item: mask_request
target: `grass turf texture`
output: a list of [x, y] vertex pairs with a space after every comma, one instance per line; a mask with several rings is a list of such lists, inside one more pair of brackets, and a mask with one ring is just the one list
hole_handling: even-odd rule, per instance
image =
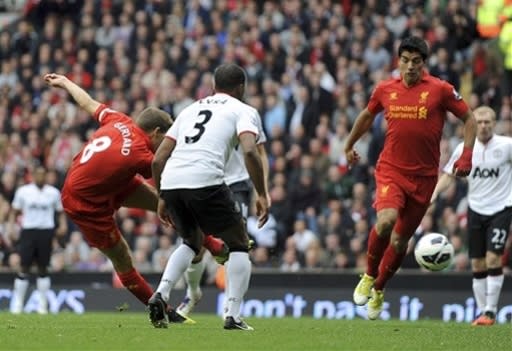
[[303, 318], [262, 319], [254, 318], [246, 319], [256, 330], [252, 332], [238, 331], [229, 331], [222, 329], [222, 320], [217, 316], [201, 314], [194, 315], [197, 325], [170, 325], [168, 329], [154, 329], [149, 323], [147, 314], [140, 313], [118, 312], [116, 313], [86, 313], [82, 315], [63, 313], [56, 315], [39, 316], [35, 314], [14, 316], [8, 313], [0, 313], [0, 350], [171, 350], [220, 350], [224, 351], [235, 350], [276, 350], [280, 351], [295, 350], [453, 350], [512, 350], [512, 325], [508, 324], [489, 327], [473, 327], [466, 323], [444, 323], [440, 321], [428, 321], [408, 322], [398, 321], [334, 320]]

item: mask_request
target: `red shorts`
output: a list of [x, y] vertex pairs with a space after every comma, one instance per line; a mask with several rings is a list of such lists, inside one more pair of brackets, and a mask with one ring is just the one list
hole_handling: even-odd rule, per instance
[[375, 200], [373, 205], [378, 212], [383, 209], [397, 209], [399, 214], [394, 230], [399, 234], [410, 237], [414, 234], [430, 204], [431, 197], [437, 181], [437, 176], [416, 176], [404, 175], [400, 173], [387, 170], [385, 172], [377, 170], [375, 175], [377, 186]]
[[114, 219], [114, 213], [121, 205], [124, 200], [128, 196], [142, 183], [141, 179], [135, 177], [127, 186], [123, 186], [123, 191], [113, 196], [110, 202], [95, 203], [91, 201], [87, 201], [74, 194], [72, 190], [65, 186], [62, 191], [62, 201], [65, 212], [68, 216], [79, 228], [82, 233], [84, 238], [89, 245], [101, 249], [107, 249], [111, 248], [117, 244], [121, 238], [121, 234]]

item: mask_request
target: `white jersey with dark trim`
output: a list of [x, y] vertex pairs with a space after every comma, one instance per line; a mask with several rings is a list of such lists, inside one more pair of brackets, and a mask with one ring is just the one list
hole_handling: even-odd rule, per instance
[[[241, 151], [241, 147], [236, 147], [234, 152], [230, 156], [225, 167], [225, 182], [228, 186], [238, 182], [244, 181], [248, 181], [250, 178], [246, 168], [242, 149]], [[253, 108], [248, 106], [249, 108], [253, 110], [253, 114], [256, 115], [255, 122], [256, 120], [259, 133], [257, 140], [257, 144], [261, 144], [266, 143], [267, 139], [263, 129], [261, 118], [257, 110]]]
[[237, 137], [244, 132], [249, 132], [259, 136], [258, 121], [259, 117], [255, 109], [235, 98], [223, 93], [216, 94], [199, 100], [187, 107], [179, 115], [165, 136], [176, 140], [176, 146], [171, 156], [167, 161], [161, 176], [161, 190], [176, 189], [193, 189], [222, 184], [224, 180], [224, 171], [227, 161], [239, 142]]
[[55, 229], [55, 223], [54, 219], [56, 212], [63, 212], [63, 207], [61, 201], [61, 195], [58, 189], [50, 185], [45, 185], [40, 189], [35, 183], [31, 183], [22, 186], [16, 190], [12, 205], [13, 208], [22, 212], [22, 218], [21, 225], [22, 229]]
[[[472, 160], [472, 168], [471, 172], [467, 178], [468, 184], [468, 202], [471, 209], [476, 212], [483, 215], [492, 215], [502, 210], [506, 207], [512, 206], [512, 138], [505, 136], [493, 135], [486, 145], [477, 140], [475, 142]], [[453, 165], [462, 153], [464, 143], [460, 143], [453, 152], [450, 159], [442, 171], [452, 174]]]

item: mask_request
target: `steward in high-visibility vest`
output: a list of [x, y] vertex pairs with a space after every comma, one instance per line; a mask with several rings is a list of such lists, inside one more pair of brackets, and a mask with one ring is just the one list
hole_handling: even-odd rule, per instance
[[512, 15], [503, 25], [499, 37], [499, 45], [500, 49], [503, 54], [504, 58], [504, 68], [507, 70], [512, 71]]
[[496, 38], [499, 36], [502, 23], [500, 19], [500, 15], [502, 15], [502, 11], [507, 7], [512, 5], [512, 0], [479, 0], [477, 11], [477, 27], [480, 37], [487, 39], [491, 39]]

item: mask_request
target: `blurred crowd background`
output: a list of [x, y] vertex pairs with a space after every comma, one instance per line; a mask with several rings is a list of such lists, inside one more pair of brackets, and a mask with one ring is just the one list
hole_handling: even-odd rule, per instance
[[[365, 106], [376, 82], [396, 75], [397, 47], [403, 37], [414, 35], [426, 38], [432, 51], [427, 63], [430, 73], [450, 82], [457, 88], [472, 108], [486, 103], [498, 113], [497, 133], [512, 136], [511, 89], [506, 78], [512, 71], [512, 64], [506, 67], [508, 49], [500, 45], [500, 32], [510, 18], [501, 18], [495, 31], [485, 32], [477, 14], [484, 1], [469, 0], [265, 1], [232, 0], [148, 1], [85, 0], [81, 1], [28, 1], [21, 11], [19, 20], [3, 27], [0, 33], [0, 248], [1, 270], [10, 271], [20, 263], [16, 245], [18, 230], [7, 232], [5, 224], [16, 187], [30, 181], [33, 169], [40, 163], [48, 168], [48, 182], [60, 188], [74, 154], [78, 152], [96, 126], [95, 122], [74, 104], [65, 92], [46, 88], [41, 76], [49, 72], [65, 74], [97, 99], [133, 117], [147, 106], [158, 106], [175, 116], [192, 101], [212, 93], [212, 71], [219, 63], [236, 62], [245, 68], [248, 75], [247, 102], [260, 112], [268, 138], [272, 206], [270, 221], [259, 231], [253, 216], [248, 219], [248, 231], [258, 244], [251, 254], [254, 266], [284, 271], [363, 270], [366, 264], [365, 250], [368, 233], [375, 220], [375, 213], [371, 206], [374, 194], [373, 171], [385, 137], [386, 121], [378, 115], [373, 127], [356, 146], [362, 156], [361, 163], [349, 169], [343, 153], [343, 145], [356, 116]], [[157, 215], [122, 208], [116, 216], [122, 231], [132, 248], [137, 268], [144, 272], [161, 272], [178, 239], [176, 233], [159, 225]], [[466, 184], [458, 180], [427, 213], [410, 245], [410, 252], [418, 235], [433, 231], [447, 234], [457, 251], [451, 270], [468, 271], [466, 220]], [[110, 271], [111, 267], [99, 252], [88, 247], [78, 230], [70, 222], [67, 236], [56, 237], [50, 271]], [[441, 168], [462, 136], [462, 123], [448, 114], [442, 144]], [[419, 268], [409, 253], [403, 268]], [[212, 262], [210, 272], [216, 269]]]

